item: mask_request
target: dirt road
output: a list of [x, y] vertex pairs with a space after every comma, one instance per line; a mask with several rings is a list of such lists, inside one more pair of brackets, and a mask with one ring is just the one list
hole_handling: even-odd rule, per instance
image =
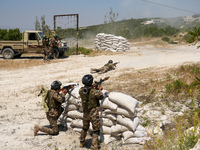
[[[138, 69], [152, 67], [170, 67], [175, 65], [179, 65], [190, 62], [198, 62], [200, 57], [200, 50], [197, 50], [195, 46], [188, 46], [186, 45], [182, 46], [178, 46], [167, 49], [159, 49], [147, 46], [143, 47], [131, 47], [131, 51], [122, 53], [110, 55], [104, 55], [92, 57], [86, 57], [83, 55], [71, 56], [67, 58], [59, 60], [52, 60], [52, 62], [30, 67], [17, 69], [0, 69], [0, 132], [1, 133], [0, 140], [0, 146], [2, 150], [25, 150], [29, 149], [33, 150], [52, 149], [58, 148], [59, 150], [64, 149], [78, 149], [79, 143], [78, 138], [80, 134], [60, 127], [61, 131], [58, 136], [51, 136], [44, 134], [34, 137], [33, 134], [33, 130], [34, 124], [48, 125], [48, 121], [46, 119], [44, 111], [41, 105], [41, 97], [36, 96], [39, 92], [41, 85], [45, 85], [46, 87], [50, 87], [51, 82], [55, 80], [59, 80], [64, 84], [70, 82], [75, 82], [81, 84], [81, 79], [83, 75], [90, 73], [90, 68], [99, 68], [109, 60], [111, 59], [115, 62], [119, 61], [118, 67], [114, 70], [102, 75], [94, 74], [94, 78], [98, 78], [106, 76], [117, 76], [123, 73], [122, 70], [125, 68], [133, 68]], [[21, 59], [9, 60], [15, 63], [25, 63], [31, 60], [28, 58]], [[119, 147], [111, 144], [112, 145], [108, 145], [108, 149], [114, 148], [119, 149], [124, 149], [126, 146]], [[1, 56], [0, 63], [5, 61]], [[41, 61], [43, 64], [43, 58], [34, 61]]]

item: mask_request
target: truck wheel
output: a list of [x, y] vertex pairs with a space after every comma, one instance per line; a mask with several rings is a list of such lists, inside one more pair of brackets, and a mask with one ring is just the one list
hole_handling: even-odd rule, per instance
[[6, 48], [4, 49], [2, 54], [3, 54], [4, 59], [13, 59], [14, 57], [14, 51], [10, 48]]

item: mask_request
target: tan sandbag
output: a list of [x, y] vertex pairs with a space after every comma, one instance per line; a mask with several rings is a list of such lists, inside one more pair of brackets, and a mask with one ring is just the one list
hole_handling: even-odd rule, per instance
[[108, 118], [113, 121], [116, 121], [117, 119], [115, 114], [107, 114], [103, 112], [100, 112], [99, 114], [100, 118]]
[[126, 109], [127, 109], [132, 113], [136, 112], [135, 111], [135, 107], [136, 108], [139, 103], [140, 105], [140, 102], [132, 97], [128, 95], [118, 92], [110, 92], [108, 96], [110, 101], [112, 101], [112, 102], [117, 104]]
[[67, 113], [65, 113], [67, 116], [75, 119], [82, 119], [83, 117], [83, 113], [80, 112], [76, 110], [72, 110], [74, 111], [70, 111]]
[[108, 126], [109, 127], [113, 125], [113, 121], [107, 118], [100, 118], [100, 122], [102, 126]]
[[79, 106], [82, 106], [82, 102], [81, 99], [77, 99], [73, 97], [72, 97], [66, 101], [69, 103], [72, 104]]
[[122, 137], [123, 144], [144, 144], [145, 143], [145, 139], [143, 137], [137, 138], [138, 137], [134, 138], [130, 138], [125, 141], [125, 139], [124, 141]]
[[111, 133], [117, 133], [124, 132], [129, 130], [126, 126], [118, 124], [114, 125], [111, 127]]
[[125, 126], [134, 132], [135, 132], [136, 129], [139, 124], [139, 119], [140, 118], [136, 117], [133, 119], [128, 118], [124, 118], [120, 115], [118, 115], [117, 118], [117, 122]]
[[103, 112], [107, 113], [111, 113], [114, 114], [123, 115], [127, 117], [132, 118], [136, 116], [137, 114], [136, 110], [135, 113], [132, 113], [125, 109], [121, 107], [119, 107], [115, 110], [107, 109]]
[[76, 119], [71, 122], [71, 127], [75, 128], [74, 127], [82, 128], [83, 126], [83, 121], [80, 119]]
[[103, 126], [100, 127], [100, 132], [104, 134], [111, 134], [111, 127]]
[[131, 131], [126, 131], [122, 133], [122, 134], [124, 141], [125, 141], [130, 138], [133, 137], [147, 137], [147, 132], [143, 131], [136, 130], [135, 132]]
[[71, 98], [80, 99], [79, 90], [81, 87], [79, 86], [75, 86], [74, 88], [69, 90], [70, 92], [66, 94], [65, 99], [66, 97], [66, 101], [67, 100]]
[[111, 136], [109, 135], [111, 134], [104, 134], [100, 133], [99, 140], [100, 142], [105, 144], [106, 145], [110, 143], [111, 142], [116, 140], [117, 139]]
[[65, 112], [72, 111], [73, 110], [77, 110], [77, 106], [74, 104], [67, 103], [66, 107], [63, 108], [65, 108]]
[[108, 97], [104, 98], [101, 102], [100, 100], [100, 108], [107, 108], [112, 110], [116, 110], [118, 106], [119, 105], [117, 105], [114, 103], [110, 101]]

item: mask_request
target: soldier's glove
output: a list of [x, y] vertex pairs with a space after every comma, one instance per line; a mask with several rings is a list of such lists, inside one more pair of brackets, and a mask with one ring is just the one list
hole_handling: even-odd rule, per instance
[[65, 90], [64, 88], [62, 91], [63, 94], [66, 94], [67, 92], [66, 88]]

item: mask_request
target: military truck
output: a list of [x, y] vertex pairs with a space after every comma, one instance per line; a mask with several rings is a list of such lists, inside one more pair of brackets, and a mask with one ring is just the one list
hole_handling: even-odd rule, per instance
[[[9, 59], [18, 58], [24, 53], [35, 53], [39, 54], [44, 53], [42, 47], [43, 47], [42, 40], [44, 33], [41, 31], [24, 31], [22, 34], [22, 40], [20, 41], [0, 41], [0, 52], [3, 56], [4, 59]], [[58, 45], [59, 45], [58, 47], [54, 47], [55, 55], [56, 58], [62, 57], [64, 54], [64, 52], [69, 50], [69, 47], [68, 47], [66, 42], [60, 41], [59, 41]]]

